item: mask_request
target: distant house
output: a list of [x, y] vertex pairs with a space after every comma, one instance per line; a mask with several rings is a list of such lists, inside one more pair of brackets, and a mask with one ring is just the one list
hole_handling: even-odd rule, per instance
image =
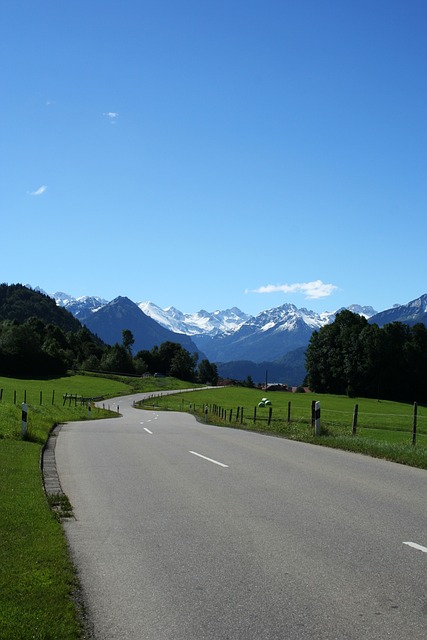
[[236, 381], [232, 379], [226, 378], [219, 378], [217, 384], [217, 386], [232, 386], [236, 384]]

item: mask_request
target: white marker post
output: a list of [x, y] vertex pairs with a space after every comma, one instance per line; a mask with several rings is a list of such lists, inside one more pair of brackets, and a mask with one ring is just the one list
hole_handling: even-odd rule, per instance
[[320, 436], [321, 431], [320, 422], [320, 402], [316, 400], [315, 405], [315, 434], [316, 436]]
[[25, 438], [27, 430], [27, 415], [28, 407], [26, 403], [22, 403], [22, 437]]

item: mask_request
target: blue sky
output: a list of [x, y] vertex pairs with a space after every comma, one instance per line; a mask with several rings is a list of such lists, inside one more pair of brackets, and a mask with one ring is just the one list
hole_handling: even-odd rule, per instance
[[61, 290], [73, 295], [127, 296], [136, 302], [150, 300], [162, 307], [173, 305], [184, 312], [239, 307], [250, 315], [288, 302], [317, 311], [332, 310], [355, 303], [373, 306], [379, 311], [427, 293], [427, 3], [423, 0], [119, 0], [2, 0], [0, 11], [0, 42], [2, 62], [1, 177], [1, 224], [0, 282], [36, 285], [50, 293]]

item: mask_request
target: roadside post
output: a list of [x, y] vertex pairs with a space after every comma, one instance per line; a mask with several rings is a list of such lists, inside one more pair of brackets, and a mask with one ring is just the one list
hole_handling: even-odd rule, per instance
[[320, 402], [316, 400], [315, 405], [315, 436], [319, 436], [321, 431], [320, 424]]
[[25, 438], [27, 431], [27, 418], [28, 406], [26, 403], [22, 403], [22, 437]]

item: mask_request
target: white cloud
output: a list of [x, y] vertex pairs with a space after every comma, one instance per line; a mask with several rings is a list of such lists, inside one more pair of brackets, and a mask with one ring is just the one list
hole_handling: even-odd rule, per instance
[[47, 186], [46, 185], [42, 185], [37, 189], [31, 192], [30, 193], [31, 196], [39, 196], [45, 193]]
[[316, 299], [330, 296], [338, 287], [332, 284], [328, 284], [324, 283], [320, 280], [316, 280], [308, 283], [299, 283], [275, 285], [265, 285], [253, 290], [246, 290], [246, 293], [275, 293], [279, 292], [284, 293], [303, 293], [306, 299]]
[[119, 116], [119, 113], [115, 112], [106, 112], [102, 114], [109, 119], [112, 124], [114, 124], [117, 120]]

